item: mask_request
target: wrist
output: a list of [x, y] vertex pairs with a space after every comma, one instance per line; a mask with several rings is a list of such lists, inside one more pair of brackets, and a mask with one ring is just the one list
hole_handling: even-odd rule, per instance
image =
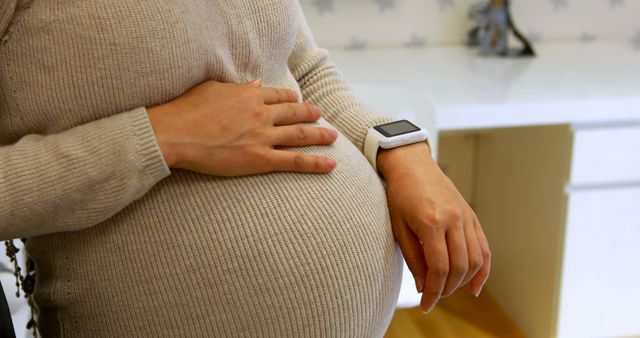
[[147, 109], [147, 114], [158, 144], [165, 162], [169, 168], [176, 166], [178, 162], [178, 153], [177, 148], [167, 140], [167, 134], [169, 129], [166, 127], [169, 125], [166, 120], [168, 106], [164, 105], [160, 105], [148, 108]]
[[383, 178], [387, 181], [394, 176], [403, 175], [416, 166], [428, 166], [437, 165], [432, 158], [431, 151], [428, 144], [425, 142], [419, 142], [399, 147], [390, 149], [379, 148], [377, 156], [376, 163], [379, 172]]

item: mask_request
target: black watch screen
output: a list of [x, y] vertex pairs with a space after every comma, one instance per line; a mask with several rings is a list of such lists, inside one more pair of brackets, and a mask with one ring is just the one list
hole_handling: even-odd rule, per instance
[[379, 132], [386, 137], [393, 137], [413, 132], [419, 131], [421, 129], [410, 122], [406, 120], [395, 121], [390, 123], [374, 126], [374, 129]]

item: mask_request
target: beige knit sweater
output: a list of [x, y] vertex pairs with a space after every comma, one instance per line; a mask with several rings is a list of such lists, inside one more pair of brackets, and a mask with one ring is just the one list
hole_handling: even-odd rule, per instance
[[[39, 324], [44, 337], [382, 337], [393, 313], [401, 277], [401, 256], [392, 235], [384, 191], [379, 178], [361, 153], [367, 128], [391, 119], [374, 113], [355, 98], [340, 73], [327, 59], [327, 52], [316, 46], [296, 0], [142, 0], [0, 0], [0, 239], [29, 237], [28, 251], [37, 264], [36, 302], [40, 310]], [[339, 166], [329, 175], [277, 173], [235, 178], [212, 177], [182, 170], [170, 170], [163, 159], [144, 109], [175, 98], [205, 80], [241, 83], [260, 78], [265, 86], [298, 89], [305, 100], [320, 105], [326, 113], [319, 124], [330, 124], [340, 131], [335, 145], [295, 148], [299, 151], [332, 156]]]

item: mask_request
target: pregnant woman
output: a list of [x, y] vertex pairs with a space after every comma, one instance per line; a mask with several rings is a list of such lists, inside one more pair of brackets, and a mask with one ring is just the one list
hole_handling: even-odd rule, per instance
[[430, 157], [426, 142], [378, 152], [377, 167], [389, 186], [386, 192], [377, 173], [362, 154], [365, 135], [371, 126], [392, 121], [368, 109], [353, 96], [343, 77], [327, 59], [327, 52], [315, 45], [297, 0], [155, 0], [145, 1], [99, 0], [1, 0], [0, 11], [0, 239], [27, 238], [27, 252], [35, 263], [36, 279], [33, 301], [37, 308], [39, 331], [45, 337], [382, 337], [390, 321], [400, 285], [402, 252], [423, 295], [421, 306], [428, 312], [440, 298], [465, 285], [477, 296], [489, 273], [489, 248], [475, 214]]

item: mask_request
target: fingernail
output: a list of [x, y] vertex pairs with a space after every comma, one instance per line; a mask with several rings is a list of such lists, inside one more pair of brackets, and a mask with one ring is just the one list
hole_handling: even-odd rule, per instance
[[425, 315], [432, 311], [435, 304], [432, 305], [425, 310], [424, 308], [422, 311], [422, 313]]
[[480, 294], [483, 288], [483, 285], [479, 285], [481, 286], [479, 287], [475, 296], [478, 297]]
[[478, 297], [481, 291], [482, 291], [483, 285], [478, 286], [480, 287], [473, 287], [472, 290], [472, 294], [476, 297]]
[[416, 288], [418, 293], [422, 293], [423, 289], [423, 279], [419, 277], [419, 278], [416, 279]]
[[328, 158], [327, 157], [326, 162], [327, 166], [331, 169], [335, 168], [337, 163], [336, 162], [334, 159]]
[[332, 129], [328, 129], [328, 133], [331, 138], [335, 138], [337, 137], [337, 133], [336, 130]]

